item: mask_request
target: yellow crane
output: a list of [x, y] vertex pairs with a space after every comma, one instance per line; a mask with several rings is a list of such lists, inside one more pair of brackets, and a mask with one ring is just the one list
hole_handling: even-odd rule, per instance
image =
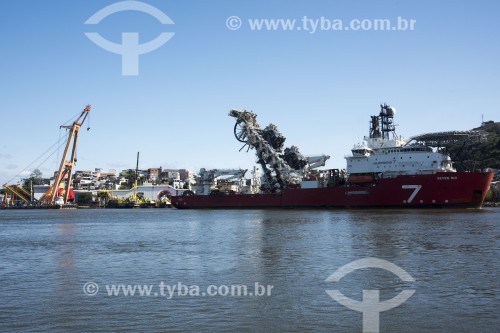
[[[91, 105], [87, 105], [76, 120], [69, 126], [60, 125], [60, 128], [64, 128], [70, 131], [69, 133], [67, 142], [61, 160], [59, 168], [57, 172], [53, 183], [45, 194], [44, 197], [48, 204], [54, 204], [61, 184], [64, 180], [66, 183], [64, 187], [65, 190], [63, 196], [64, 204], [66, 204], [71, 197], [72, 190], [71, 187], [73, 173], [73, 169], [76, 159], [76, 149], [78, 142], [78, 138], [80, 129], [85, 120], [86, 120], [91, 109]], [[67, 157], [71, 146], [71, 152], [67, 161]]]
[[28, 205], [31, 205], [31, 193], [26, 190], [20, 186], [18, 185], [13, 185], [3, 184], [3, 186], [7, 191], [4, 196], [4, 198], [2, 204], [5, 207], [7, 204], [7, 193], [10, 193], [11, 197], [11, 204], [15, 203], [14, 202], [15, 197], [17, 197]]

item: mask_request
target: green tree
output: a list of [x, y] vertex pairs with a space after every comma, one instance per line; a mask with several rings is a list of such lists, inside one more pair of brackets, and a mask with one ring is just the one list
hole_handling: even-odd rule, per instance
[[[120, 186], [120, 189], [130, 189], [134, 187], [135, 179], [136, 175], [134, 169], [127, 169], [129, 170], [125, 170], [120, 173], [120, 176], [125, 178], [127, 181], [127, 183]], [[138, 181], [138, 185], [142, 185], [145, 181], [145, 177], [139, 175]]]
[[78, 194], [76, 196], [76, 203], [79, 205], [88, 205], [92, 204], [93, 200], [92, 199], [92, 193], [90, 192], [78, 192]]
[[127, 183], [124, 183], [120, 185], [118, 189], [121, 190], [127, 190], [131, 188]]
[[31, 173], [29, 178], [25, 178], [22, 185], [26, 190], [31, 191], [31, 185], [43, 185], [43, 176], [42, 172], [38, 169], [36, 169]]

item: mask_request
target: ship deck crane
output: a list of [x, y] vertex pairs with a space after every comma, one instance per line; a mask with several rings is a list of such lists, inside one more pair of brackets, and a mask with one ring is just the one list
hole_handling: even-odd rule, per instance
[[298, 147], [294, 146], [283, 149], [286, 138], [278, 131], [276, 125], [272, 124], [263, 129], [259, 125], [256, 120], [257, 114], [244, 110], [233, 110], [229, 111], [229, 116], [236, 118], [236, 123], [234, 127], [234, 134], [237, 140], [246, 144], [240, 150], [248, 145], [249, 149], [256, 149], [257, 161], [261, 166], [265, 177], [266, 183], [262, 187], [263, 192], [269, 192], [276, 193], [287, 187], [297, 186], [310, 170], [324, 165], [329, 156], [325, 155], [305, 157], [299, 151]]
[[[80, 128], [87, 118], [91, 109], [91, 105], [87, 105], [75, 121], [69, 126], [63, 125], [59, 127], [69, 130], [68, 138], [54, 182], [44, 196], [45, 200], [49, 204], [54, 204], [57, 196], [59, 187], [64, 180], [66, 181], [63, 199], [64, 204], [67, 203], [71, 187], [73, 172], [73, 168], [76, 161], [76, 151]], [[67, 158], [71, 147], [71, 151], [68, 160]]]
[[304, 157], [306, 158], [308, 164], [309, 170], [315, 169], [326, 165], [326, 161], [331, 157], [327, 155], [319, 155], [317, 156], [308, 156]]

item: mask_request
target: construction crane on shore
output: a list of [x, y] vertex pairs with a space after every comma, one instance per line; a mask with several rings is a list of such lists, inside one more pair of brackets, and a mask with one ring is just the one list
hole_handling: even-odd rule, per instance
[[[44, 197], [44, 201], [49, 204], [54, 204], [57, 196], [62, 196], [63, 203], [66, 204], [70, 200], [74, 199], [74, 195], [71, 187], [73, 172], [73, 168], [76, 161], [76, 150], [78, 142], [79, 132], [81, 127], [87, 118], [91, 109], [91, 105], [87, 105], [75, 121], [70, 126], [62, 125], [59, 127], [70, 131], [69, 133], [67, 141], [61, 160], [60, 164], [53, 183], [45, 194]], [[67, 158], [71, 147], [71, 152], [68, 160]], [[65, 182], [65, 186], [60, 186]], [[62, 188], [64, 188], [64, 192], [61, 192]], [[90, 130], [89, 126], [86, 130]]]

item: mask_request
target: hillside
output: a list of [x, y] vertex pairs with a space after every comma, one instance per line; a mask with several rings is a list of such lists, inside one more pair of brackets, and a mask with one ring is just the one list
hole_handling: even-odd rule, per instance
[[489, 168], [500, 169], [500, 122], [489, 121], [482, 124], [484, 125], [474, 130], [482, 130], [488, 133], [488, 138], [486, 142], [478, 146], [478, 154], [477, 159], [481, 164], [480, 168]]
[[482, 126], [472, 129], [487, 132], [487, 139], [485, 142], [479, 143], [465, 147], [459, 146], [451, 146], [447, 148], [451, 156], [461, 157], [455, 159], [455, 167], [460, 171], [469, 171], [488, 168], [500, 169], [500, 122], [487, 121], [489, 122], [484, 122]]

